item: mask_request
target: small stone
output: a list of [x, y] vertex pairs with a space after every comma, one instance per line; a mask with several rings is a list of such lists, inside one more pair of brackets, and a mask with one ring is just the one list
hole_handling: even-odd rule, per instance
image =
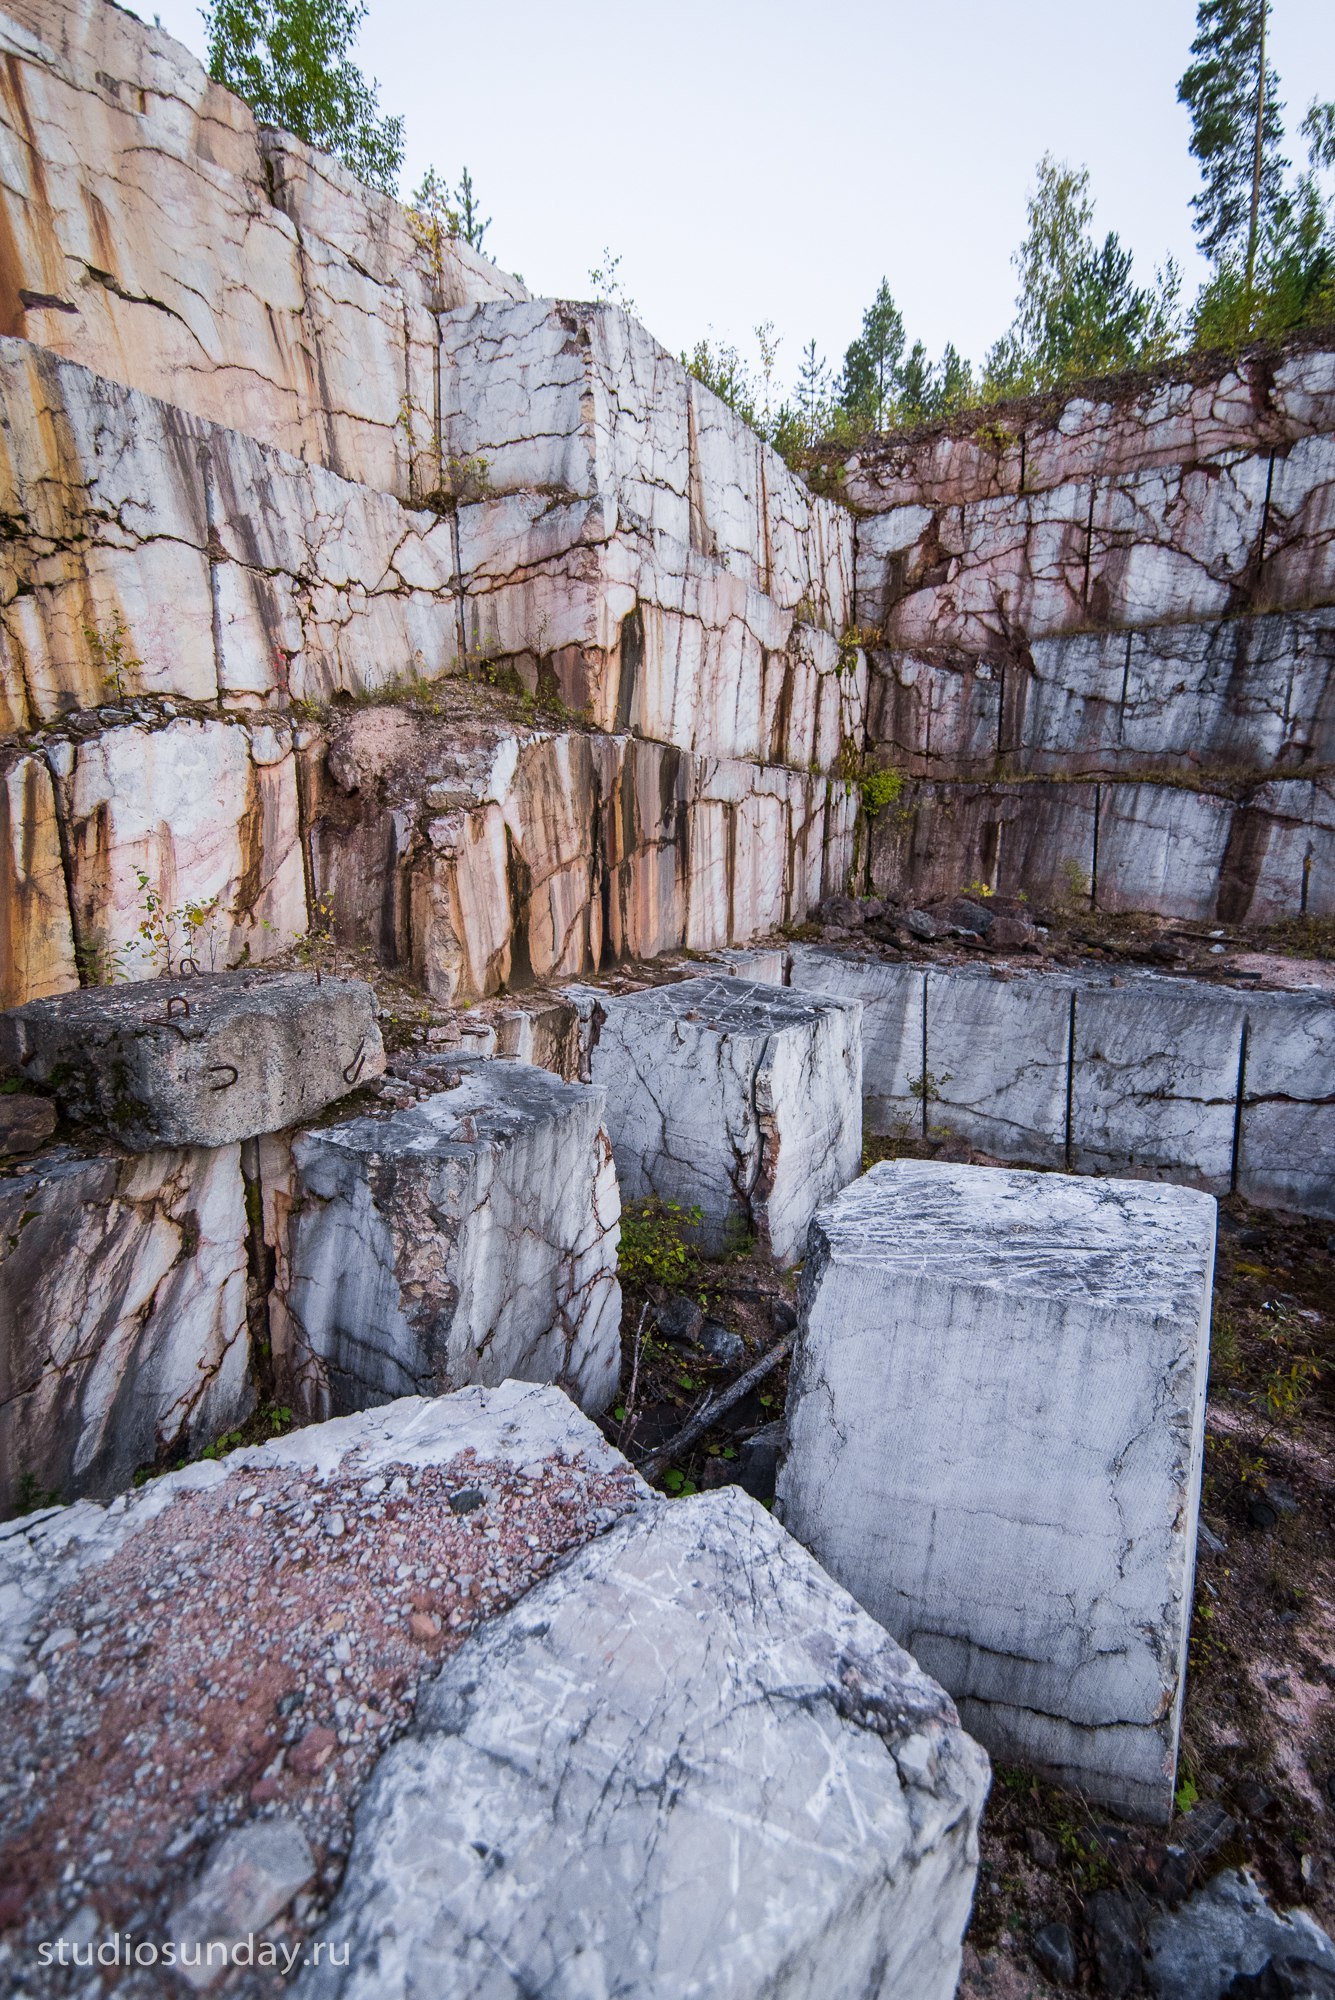
[[1269, 1498], [1259, 1494], [1250, 1499], [1247, 1510], [1248, 1518], [1252, 1525], [1260, 1529], [1271, 1529], [1278, 1523], [1279, 1511]]
[[[276, 1818], [253, 1823], [227, 1835], [214, 1852], [192, 1896], [172, 1917], [171, 1933], [178, 1945], [191, 1946], [220, 1940], [230, 1945], [266, 1927], [315, 1876], [315, 1862], [305, 1835], [294, 1819]], [[213, 1964], [181, 1965], [182, 1975], [193, 1989], [201, 1992], [221, 1978], [226, 1967], [215, 1958]]]
[[345, 1519], [341, 1512], [335, 1511], [326, 1517], [324, 1524], [324, 1531], [331, 1539], [338, 1539], [344, 1536], [345, 1530]]
[[794, 1307], [787, 1300], [779, 1299], [773, 1302], [771, 1308], [771, 1322], [774, 1332], [781, 1337], [794, 1331], [798, 1322], [798, 1316]]
[[439, 1635], [441, 1628], [441, 1620], [437, 1615], [414, 1610], [409, 1619], [409, 1629], [413, 1638], [422, 1643], [428, 1643]]
[[682, 1294], [672, 1294], [655, 1310], [655, 1324], [658, 1332], [663, 1339], [675, 1344], [691, 1344], [697, 1341], [704, 1323], [703, 1311], [697, 1302]]
[[925, 912], [917, 909], [910, 909], [903, 918], [903, 925], [913, 937], [923, 942], [933, 941], [940, 936], [940, 927], [934, 919]]
[[56, 1124], [56, 1107], [50, 1099], [27, 1093], [0, 1093], [0, 1155], [20, 1156], [36, 1151], [52, 1136]]
[[465, 1516], [484, 1506], [486, 1502], [486, 1497], [483, 1491], [477, 1487], [463, 1488], [450, 1495], [448, 1502], [451, 1512], [457, 1516]]
[[337, 1738], [334, 1730], [313, 1724], [288, 1754], [288, 1767], [299, 1776], [312, 1776], [324, 1769], [337, 1745]]
[[1030, 1826], [1025, 1833], [1025, 1844], [1031, 1860], [1040, 1868], [1050, 1872], [1056, 1870], [1060, 1864], [1060, 1854], [1055, 1844], [1044, 1831]]
[[1115, 1891], [1102, 1891], [1091, 1897], [1085, 1909], [1100, 1990], [1111, 2000], [1123, 2000], [1140, 1990], [1144, 1965], [1133, 1908], [1127, 1897]]
[[736, 1367], [746, 1358], [746, 1351], [744, 1343], [738, 1334], [716, 1322], [705, 1321], [697, 1338], [697, 1346], [719, 1365], [727, 1367]]
[[1031, 1940], [1031, 1953], [1040, 1970], [1059, 1985], [1074, 1986], [1078, 1975], [1078, 1962], [1075, 1944], [1071, 1931], [1064, 1923], [1054, 1922], [1043, 1927]]
[[38, 1656], [39, 1661], [44, 1661], [76, 1643], [78, 1635], [72, 1627], [63, 1627], [54, 1631], [48, 1636], [39, 1649]]

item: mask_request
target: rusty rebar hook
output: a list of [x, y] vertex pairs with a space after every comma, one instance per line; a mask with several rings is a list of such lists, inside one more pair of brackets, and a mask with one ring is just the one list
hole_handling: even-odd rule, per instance
[[211, 1084], [209, 1088], [213, 1091], [222, 1091], [233, 1086], [239, 1079], [239, 1072], [238, 1067], [230, 1063], [225, 1062], [211, 1065], [206, 1073], [210, 1075], [215, 1075], [225, 1071], [230, 1072], [223, 1082]]
[[365, 1063], [365, 1039], [364, 1036], [355, 1055], [342, 1072], [343, 1078], [350, 1086], [356, 1083], [361, 1073]]

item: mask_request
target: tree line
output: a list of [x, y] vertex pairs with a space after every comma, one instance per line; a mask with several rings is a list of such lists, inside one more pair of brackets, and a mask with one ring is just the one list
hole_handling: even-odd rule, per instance
[[1195, 40], [1176, 94], [1192, 115], [1191, 151], [1201, 167], [1201, 186], [1193, 202], [1194, 233], [1212, 268], [1193, 302], [1183, 303], [1181, 274], [1170, 258], [1148, 286], [1135, 283], [1132, 254], [1114, 231], [1097, 234], [1088, 169], [1043, 156], [1028, 204], [1026, 235], [1014, 258], [1019, 284], [1013, 322], [976, 368], [951, 345], [934, 361], [918, 339], [911, 344], [888, 282], [883, 278], [836, 375], [809, 342], [792, 389], [783, 398], [773, 394], [773, 328], [760, 326], [761, 368], [748, 368], [734, 347], [701, 341], [682, 361], [800, 467], [829, 446], [848, 447], [870, 432], [910, 428], [1004, 398], [1032, 394], [1117, 371], [1149, 367], [1185, 350], [1229, 350], [1306, 327], [1335, 326], [1335, 103], [1312, 102], [1300, 127], [1306, 159], [1297, 173], [1285, 155], [1280, 84], [1265, 52], [1271, 0], [1199, 0]]
[[[916, 426], [974, 406], [1121, 370], [1145, 368], [1184, 350], [1230, 349], [1305, 327], [1335, 324], [1335, 102], [1312, 101], [1300, 127], [1305, 159], [1296, 170], [1287, 156], [1279, 79], [1266, 53], [1271, 0], [1199, 0], [1195, 38], [1176, 94], [1192, 116], [1190, 149], [1202, 172], [1192, 222], [1211, 271], [1192, 302], [1183, 303], [1181, 274], [1171, 259], [1143, 286], [1116, 231], [1098, 235], [1088, 169], [1044, 155], [1028, 203], [1026, 235], [1014, 258], [1019, 284], [1013, 322], [976, 367], [950, 343], [937, 360], [908, 331], [884, 277], [836, 372], [809, 341], [791, 389], [779, 388], [777, 337], [769, 321], [755, 329], [760, 365], [749, 364], [734, 345], [703, 340], [681, 357], [686, 367], [799, 466], [871, 432]], [[403, 161], [403, 121], [380, 113], [377, 85], [363, 76], [349, 53], [366, 12], [364, 0], [215, 0], [206, 10], [210, 74], [249, 102], [260, 117], [333, 154], [370, 186], [394, 193]], [[414, 232], [437, 248], [447, 236], [481, 249], [488, 227], [467, 168], [454, 189], [432, 167], [410, 200]], [[608, 251], [591, 278], [596, 294], [632, 308], [617, 279], [618, 259]]]

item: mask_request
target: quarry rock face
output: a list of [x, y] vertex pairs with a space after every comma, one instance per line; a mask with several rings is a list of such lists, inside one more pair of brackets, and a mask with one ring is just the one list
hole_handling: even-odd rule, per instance
[[718, 1253], [740, 1234], [755, 1232], [778, 1264], [800, 1259], [813, 1210], [857, 1173], [861, 1155], [861, 1010], [854, 1004], [731, 979], [701, 979], [652, 988], [626, 998], [602, 999], [590, 1060], [590, 1076], [606, 1094], [608, 1125], [624, 1199], [670, 1201], [702, 1212], [694, 1233], [706, 1251]]
[[426, 1987], [459, 1995], [684, 1990], [714, 1997], [909, 1994], [935, 2000], [954, 1994], [975, 1866], [975, 1830], [987, 1766], [938, 1688], [738, 1489], [634, 1515], [587, 1549], [447, 1665], [419, 1699], [417, 1735], [388, 1754], [361, 1805], [344, 1887], [323, 1938], [347, 1947], [348, 1971], [322, 1966], [304, 1975], [302, 1995], [406, 1995]]
[[372, 989], [362, 981], [293, 974], [243, 972], [220, 976], [176, 976], [116, 987], [93, 987], [29, 1005], [0, 1018], [0, 1062], [52, 1090], [66, 1115], [100, 1129], [130, 1150], [147, 1151], [164, 1146], [223, 1147], [306, 1120], [384, 1070], [384, 1052]]
[[279, 1261], [274, 1299], [275, 1365], [286, 1390], [309, 1415], [341, 1413], [414, 1393], [439, 1394], [478, 1382], [491, 1387], [509, 1378], [560, 1382], [582, 1407], [597, 1414], [613, 1399], [620, 1367], [620, 1289], [616, 1276], [620, 1203], [600, 1091], [568, 1083], [524, 1063], [459, 1056], [440, 1063], [438, 1093], [389, 1117], [362, 1117], [296, 1135], [263, 1151], [263, 1182]]
[[[288, 1942], [326, 1945], [303, 1992], [514, 1992], [606, 1973], [646, 1993], [667, 1980], [718, 1995], [953, 1994], [972, 1891], [987, 1766], [943, 1692], [751, 1501], [735, 1490], [674, 1504], [653, 1495], [560, 1391], [512, 1383], [433, 1400], [409, 1399], [171, 1474], [104, 1510], [82, 1502], [0, 1529], [0, 1594], [7, 1612], [0, 1703], [6, 1865], [28, 1857], [21, 1943], [69, 1932], [91, 1888], [110, 1930], [126, 1922], [202, 1954], [262, 1907], [256, 1934], [323, 1861], [286, 1920]], [[180, 1970], [199, 1989], [220, 1976], [187, 1957]], [[138, 1613], [128, 1634], [116, 1613], [134, 1594]]]
[[803, 1276], [801, 1315], [776, 1509], [789, 1529], [954, 1695], [969, 1726], [997, 1757], [1038, 1768], [1134, 1815], [1166, 1823], [1172, 1810], [1189, 1623], [1202, 1458], [1215, 1203], [1185, 1188], [902, 1161], [878, 1165], [817, 1215]]
[[8, 1246], [0, 1267], [0, 1507], [8, 1509], [85, 1493], [108, 1498], [166, 1452], [201, 1448], [248, 1414], [254, 1402], [247, 1306], [247, 1219], [239, 1147], [157, 1150], [120, 1158], [89, 1156], [63, 1149], [0, 1180], [0, 1239]]
[[291, 136], [259, 125], [248, 106], [209, 80], [201, 65], [165, 33], [113, 8], [65, 0], [14, 0], [5, 18], [6, 87], [0, 108], [15, 165], [4, 197], [15, 249], [6, 277], [5, 327], [105, 376], [153, 394], [384, 491], [407, 494], [415, 472], [401, 403], [419, 412], [432, 408], [439, 312], [467, 301], [524, 294], [522, 285], [454, 239], [424, 250], [401, 207]]

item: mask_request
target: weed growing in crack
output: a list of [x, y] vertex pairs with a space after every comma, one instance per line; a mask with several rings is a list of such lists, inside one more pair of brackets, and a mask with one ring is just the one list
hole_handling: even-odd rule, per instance
[[104, 634], [91, 624], [83, 626], [83, 635], [94, 667], [99, 669], [102, 689], [115, 701], [124, 700], [133, 690], [128, 681], [142, 676], [143, 662], [132, 650], [121, 613], [117, 611], [114, 615], [108, 632]]
[[618, 1272], [623, 1281], [641, 1285], [657, 1285], [679, 1289], [691, 1285], [699, 1276], [699, 1257], [685, 1233], [702, 1222], [704, 1213], [698, 1206], [686, 1207], [677, 1202], [652, 1199], [627, 1204], [622, 1213]]

